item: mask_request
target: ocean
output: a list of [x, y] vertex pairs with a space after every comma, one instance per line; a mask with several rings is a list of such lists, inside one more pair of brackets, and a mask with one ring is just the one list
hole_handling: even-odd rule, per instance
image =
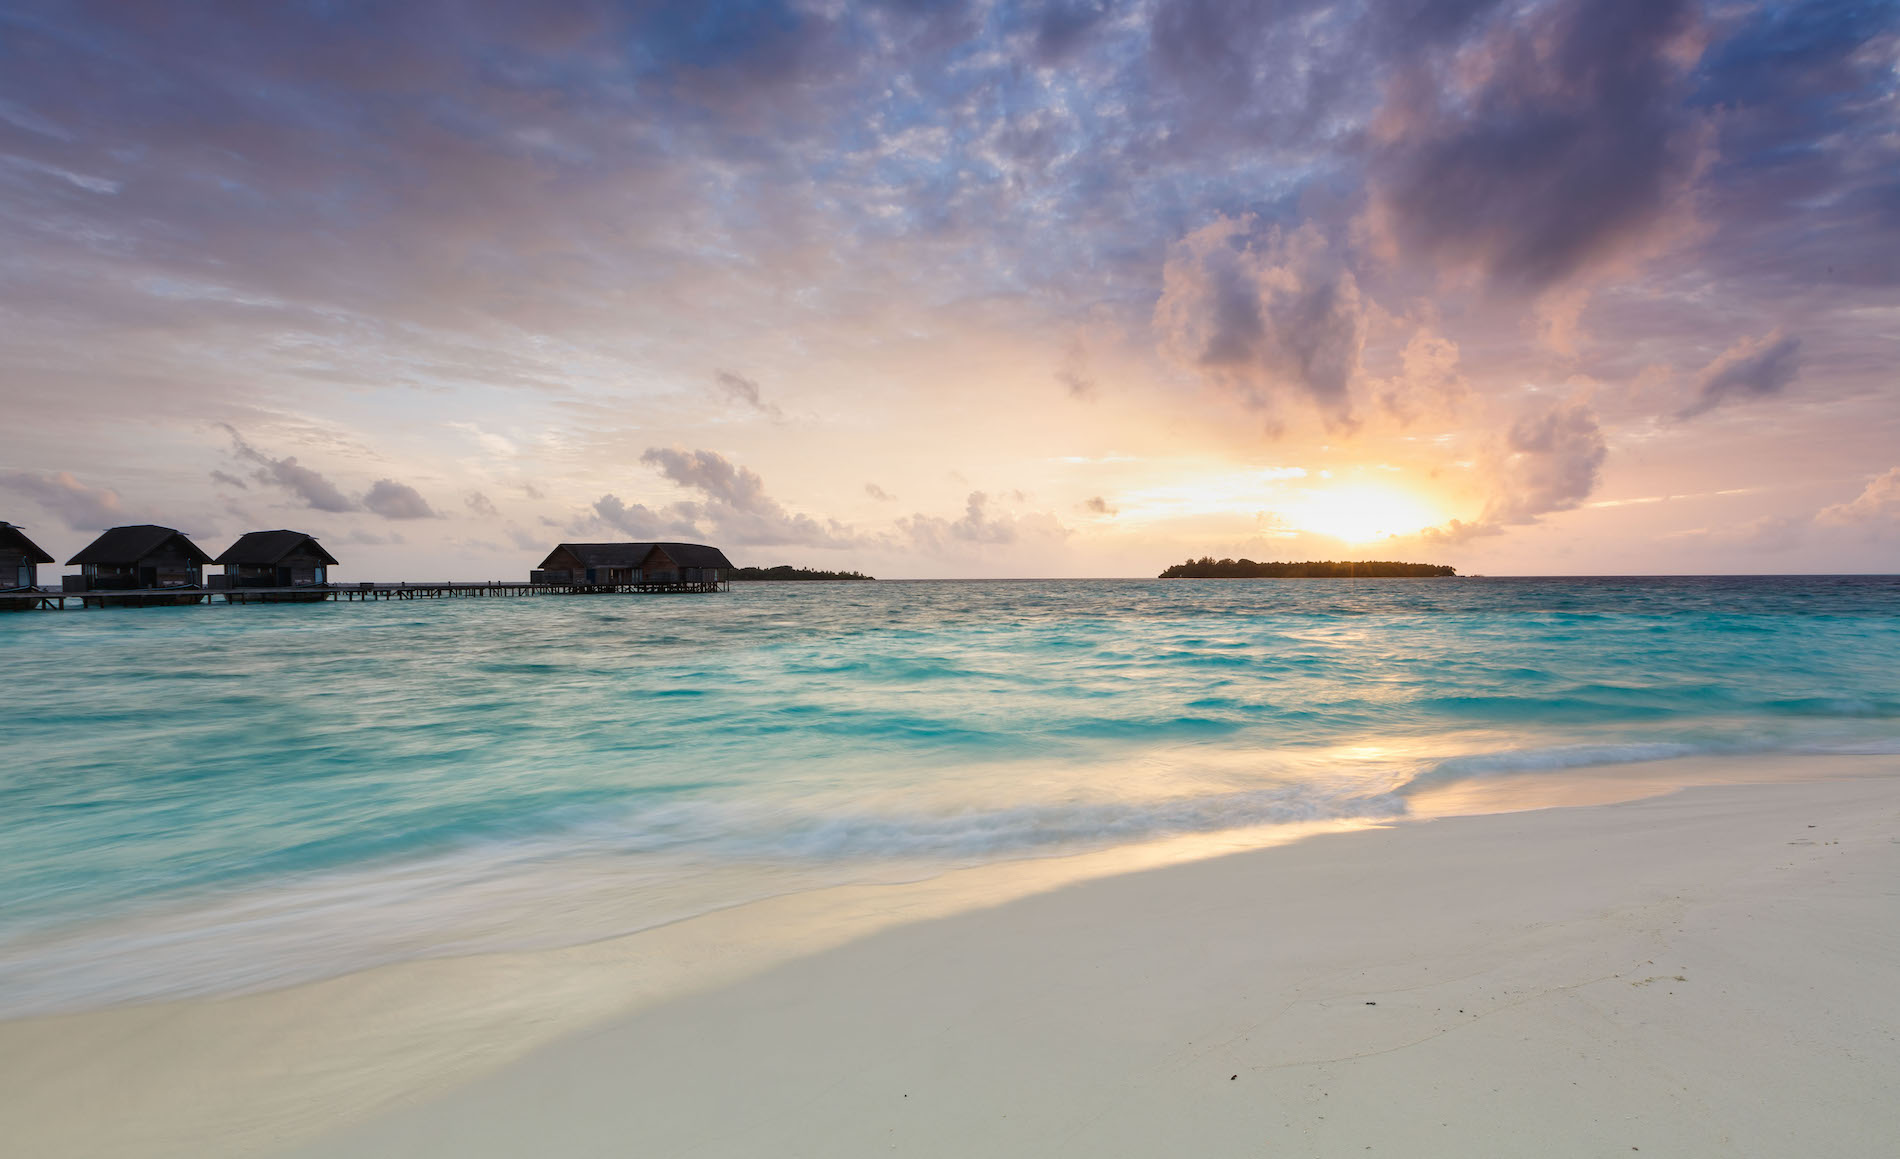
[[964, 865], [1323, 820], [1401, 818], [1418, 788], [1504, 774], [1589, 771], [1694, 754], [1900, 753], [1900, 579], [1889, 577], [1173, 581], [1011, 581], [749, 584], [715, 596], [607, 596], [118, 610], [0, 615], [7, 686], [0, 708], [0, 1017], [281, 986], [410, 958], [588, 942], [768, 895], [846, 882], [915, 880]]

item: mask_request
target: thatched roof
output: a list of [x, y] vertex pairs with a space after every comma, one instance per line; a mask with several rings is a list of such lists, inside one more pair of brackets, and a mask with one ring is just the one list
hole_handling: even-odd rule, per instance
[[314, 537], [306, 533], [281, 529], [246, 533], [212, 562], [219, 564], [262, 566], [275, 566], [287, 557], [306, 548], [328, 565], [335, 565], [339, 562], [320, 546]]
[[53, 563], [55, 559], [27, 537], [21, 528], [0, 520], [0, 544], [19, 550], [30, 563]]
[[553, 563], [555, 555], [564, 551], [576, 558], [586, 568], [639, 568], [656, 548], [661, 550], [680, 567], [713, 568], [729, 568], [733, 566], [720, 549], [705, 545], [665, 542], [628, 542], [624, 543], [559, 543], [540, 566], [545, 570]]
[[679, 567], [706, 568], [729, 568], [733, 566], [720, 549], [706, 545], [665, 542], [652, 544], [655, 549], [661, 550]]
[[68, 561], [68, 565], [101, 564], [132, 564], [160, 552], [174, 541], [184, 554], [201, 565], [212, 562], [210, 557], [176, 529], [152, 525], [130, 525], [109, 529]]
[[653, 545], [647, 542], [633, 543], [564, 543], [557, 544], [540, 566], [547, 569], [554, 561], [554, 557], [564, 551], [588, 568], [605, 567], [636, 567], [649, 554]]

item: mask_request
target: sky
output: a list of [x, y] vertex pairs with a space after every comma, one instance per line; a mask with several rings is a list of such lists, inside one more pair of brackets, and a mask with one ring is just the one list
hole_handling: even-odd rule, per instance
[[63, 561], [106, 526], [149, 521], [183, 529], [215, 555], [244, 531], [287, 527], [318, 534], [348, 580], [520, 579], [559, 541], [682, 540], [720, 545], [739, 564], [856, 568], [882, 577], [1141, 576], [1190, 557], [1406, 559], [1486, 574], [1900, 572], [1900, 3], [1704, 0], [774, 0], [671, 3], [0, 3], [0, 512]]

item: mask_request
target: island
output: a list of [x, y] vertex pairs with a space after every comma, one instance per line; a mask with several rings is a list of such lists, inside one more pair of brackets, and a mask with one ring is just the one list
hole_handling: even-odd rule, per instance
[[730, 574], [730, 580], [735, 582], [748, 581], [872, 581], [875, 577], [854, 571], [832, 571], [794, 567], [790, 565], [778, 565], [770, 568], [748, 567], [735, 568]]
[[1204, 557], [1169, 567], [1159, 575], [1162, 579], [1247, 578], [1415, 578], [1454, 577], [1458, 573], [1450, 566], [1389, 561], [1344, 561], [1258, 562], [1248, 559], [1216, 559]]

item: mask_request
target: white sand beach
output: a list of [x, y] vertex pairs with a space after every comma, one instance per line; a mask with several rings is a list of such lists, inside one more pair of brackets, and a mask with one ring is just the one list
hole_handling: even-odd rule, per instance
[[[908, 886], [859, 887], [780, 898], [573, 950], [405, 964], [273, 993], [0, 1023], [0, 1128], [11, 1155], [593, 1156], [1106, 1155], [1881, 1155], [1900, 1137], [1900, 759], [1814, 757], [1731, 764], [1667, 762], [1581, 778], [1495, 782], [1415, 802], [1423, 819], [1185, 862], [1180, 848], [1147, 851], [1148, 867], [1102, 877], [1111, 855], [987, 867]], [[1455, 815], [1560, 802], [1573, 807]]]

